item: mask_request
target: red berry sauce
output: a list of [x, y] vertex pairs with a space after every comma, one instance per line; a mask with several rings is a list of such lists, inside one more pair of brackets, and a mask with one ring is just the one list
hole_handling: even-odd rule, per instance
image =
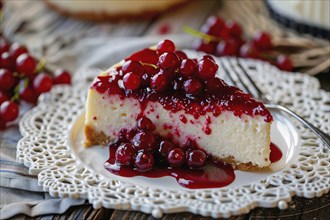
[[225, 165], [219, 162], [210, 162], [205, 166], [201, 168], [197, 169], [191, 169], [186, 166], [182, 166], [173, 168], [165, 165], [161, 163], [156, 160], [155, 164], [153, 169], [145, 172], [141, 172], [137, 169], [129, 166], [120, 166], [115, 163], [115, 154], [117, 147], [113, 145], [110, 148], [110, 156], [108, 160], [105, 164], [105, 168], [112, 173], [120, 176], [127, 177], [142, 176], [152, 178], [158, 178], [166, 176], [171, 176], [175, 178], [180, 185], [186, 188], [192, 189], [213, 188], [223, 187], [228, 185], [235, 180], [235, 176], [234, 171], [230, 165]]
[[271, 143], [270, 146], [271, 151], [270, 155], [270, 159], [271, 163], [274, 163], [278, 161], [282, 158], [283, 155], [281, 151], [278, 146], [273, 143]]
[[[221, 162], [211, 160], [210, 158], [206, 159], [206, 164], [202, 167], [194, 169], [190, 168], [186, 165], [181, 166], [177, 167], [172, 167], [162, 161], [158, 159], [156, 160], [153, 168], [147, 171], [140, 171], [136, 168], [129, 166], [121, 166], [116, 163], [116, 152], [118, 148], [117, 144], [112, 144], [109, 148], [110, 154], [109, 158], [104, 165], [107, 170], [112, 173], [120, 176], [127, 177], [142, 176], [150, 178], [158, 178], [168, 176], [174, 177], [179, 185], [186, 188], [192, 189], [215, 188], [224, 187], [232, 183], [235, 179], [235, 174], [233, 169], [230, 165], [226, 165]], [[279, 161], [282, 157], [282, 153], [278, 147], [273, 143], [269, 146], [271, 147], [270, 159], [272, 163]]]

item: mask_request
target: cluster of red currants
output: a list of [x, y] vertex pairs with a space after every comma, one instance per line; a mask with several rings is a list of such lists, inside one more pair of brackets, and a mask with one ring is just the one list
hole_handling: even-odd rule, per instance
[[188, 33], [201, 38], [195, 43], [194, 48], [199, 51], [201, 51], [218, 56], [238, 56], [244, 58], [251, 58], [264, 60], [276, 65], [279, 69], [287, 71], [293, 71], [293, 63], [289, 57], [282, 54], [274, 56], [271, 52], [274, 48], [270, 34], [266, 32], [256, 32], [250, 41], [243, 38], [243, 32], [240, 25], [230, 20], [223, 20], [222, 18], [215, 16], [210, 16], [202, 27], [200, 31], [198, 31], [188, 28], [185, 29]]
[[136, 128], [129, 131], [121, 130], [118, 140], [109, 147], [118, 147], [115, 154], [115, 161], [118, 166], [130, 166], [141, 172], [145, 172], [151, 170], [154, 166], [157, 157], [157, 162], [163, 162], [173, 168], [179, 167], [186, 165], [191, 168], [199, 168], [204, 166], [208, 157], [204, 151], [198, 149], [196, 145], [193, 141], [188, 141], [185, 148], [176, 147], [174, 143], [170, 141], [152, 133], [155, 129], [155, 126], [149, 118], [145, 117], [141, 117], [137, 122]]
[[[173, 42], [169, 40], [163, 40], [157, 44], [157, 47], [155, 55], [157, 60], [156, 65], [130, 60], [127, 60], [123, 65], [121, 69], [123, 76], [123, 85], [126, 90], [136, 90], [141, 88], [148, 87], [157, 92], [166, 92], [168, 91], [183, 92], [188, 95], [197, 95], [202, 92], [213, 93], [215, 92], [224, 85], [222, 81], [215, 77], [218, 67], [211, 55], [206, 55], [199, 59], [189, 59], [184, 52], [175, 50], [175, 46]], [[144, 71], [147, 66], [148, 72]]]
[[11, 44], [2, 37], [0, 37], [0, 130], [4, 130], [7, 123], [13, 121], [18, 117], [19, 111], [19, 102], [24, 101], [28, 103], [35, 104], [40, 94], [47, 92], [51, 89], [54, 84], [71, 84], [71, 76], [66, 70], [58, 69], [53, 73], [53, 77], [50, 76], [50, 71], [47, 71], [44, 66], [44, 61], [37, 62], [35, 58], [29, 54], [28, 48], [18, 43], [13, 43]]

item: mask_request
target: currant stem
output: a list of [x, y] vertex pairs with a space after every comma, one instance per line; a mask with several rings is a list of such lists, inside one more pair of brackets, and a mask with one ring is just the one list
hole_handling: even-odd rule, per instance
[[47, 62], [48, 61], [44, 58], [41, 58], [38, 64], [37, 65], [35, 72], [38, 73], [45, 68], [45, 66]]
[[184, 26], [183, 28], [184, 32], [185, 32], [190, 35], [195, 37], [200, 38], [208, 42], [214, 41], [219, 42], [223, 40], [219, 37], [217, 37], [210, 35], [206, 34], [195, 29], [191, 28], [187, 26]]
[[[19, 100], [19, 92], [20, 84], [18, 84], [14, 89], [14, 95], [11, 97], [10, 101], [11, 101], [15, 102]], [[24, 87], [27, 87], [29, 84], [29, 79], [27, 78], [25, 79], [24, 80]]]
[[139, 62], [141, 65], [145, 65], [153, 67], [155, 69], [159, 68], [156, 66], [156, 65], [148, 63]]

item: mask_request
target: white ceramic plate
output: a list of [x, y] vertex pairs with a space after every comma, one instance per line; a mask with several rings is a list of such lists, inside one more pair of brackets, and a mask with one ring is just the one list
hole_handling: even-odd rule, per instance
[[[82, 164], [95, 172], [111, 179], [115, 179], [135, 185], [148, 186], [148, 187], [157, 188], [162, 184], [164, 189], [173, 190], [190, 190], [179, 185], [173, 177], [153, 178], [149, 178], [141, 176], [127, 178], [112, 174], [104, 169], [103, 165], [109, 156], [109, 148], [102, 146], [95, 146], [92, 148], [86, 148], [82, 145], [85, 139], [84, 132], [84, 113], [82, 113], [74, 120], [72, 127], [68, 130], [69, 134], [69, 146], [72, 151], [73, 156]], [[224, 188], [229, 188], [238, 187], [265, 179], [269, 176], [280, 171], [295, 161], [296, 156], [300, 150], [298, 142], [299, 140], [298, 130], [294, 126], [290, 120], [284, 115], [278, 112], [272, 111], [272, 114], [274, 118], [274, 123], [272, 124], [271, 135], [272, 142], [279, 146], [283, 154], [281, 160], [273, 164], [268, 168], [261, 171], [251, 172], [235, 171], [236, 178], [234, 182]]]
[[[38, 105], [24, 116], [20, 123], [20, 128], [23, 138], [19, 141], [17, 149], [17, 159], [29, 167], [30, 173], [38, 175], [39, 183], [54, 196], [80, 198], [86, 198], [96, 209], [101, 207], [119, 209], [136, 210], [152, 214], [156, 217], [161, 217], [163, 213], [182, 212], [186, 211], [206, 216], [219, 217], [225, 217], [246, 213], [255, 207], [278, 207], [282, 209], [286, 208], [293, 195], [303, 196], [309, 198], [322, 195], [330, 190], [330, 163], [329, 150], [308, 130], [295, 121], [278, 112], [272, 112], [274, 119], [272, 130], [272, 141], [279, 146], [283, 153], [283, 157], [279, 162], [272, 164], [270, 168], [259, 172], [249, 172], [235, 171], [236, 177], [235, 182], [223, 188], [191, 190], [181, 187], [172, 177], [166, 177], [155, 179], [143, 177], [123, 178], [107, 172], [103, 167], [103, 163], [108, 159], [108, 148], [95, 147], [88, 149], [82, 148], [83, 132], [83, 117], [86, 92], [90, 84], [89, 79], [94, 77], [95, 71], [84, 71], [79, 73], [79, 78], [72, 87], [54, 87], [50, 93], [41, 97]], [[329, 94], [319, 89], [319, 84], [316, 79], [305, 75], [283, 73], [276, 68], [266, 63], [252, 60], [244, 60], [242, 64], [247, 68], [251, 77], [255, 79], [263, 90], [271, 94], [275, 101], [284, 103], [316, 125], [329, 132], [328, 122]], [[225, 78], [220, 67], [220, 77]], [[195, 51], [190, 54], [196, 55]]]

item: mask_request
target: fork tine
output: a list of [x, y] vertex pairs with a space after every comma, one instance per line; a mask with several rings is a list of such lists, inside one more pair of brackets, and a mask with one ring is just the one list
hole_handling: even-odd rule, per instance
[[266, 99], [266, 98], [263, 93], [252, 79], [249, 74], [248, 74], [246, 70], [241, 63], [240, 59], [238, 58], [236, 58], [237, 65], [240, 69], [241, 71], [249, 81], [249, 82], [253, 87], [257, 93], [257, 96], [261, 98]]
[[226, 75], [231, 84], [237, 86], [237, 84], [233, 78], [232, 77], [230, 73], [229, 75], [229, 72], [226, 67], [225, 63], [228, 62], [224, 59], [226, 58], [221, 58], [220, 61], [220, 66], [223, 71], [224, 69], [225, 77]]
[[246, 93], [247, 92], [251, 94], [253, 94], [253, 93], [243, 80], [239, 73], [237, 71], [235, 67], [237, 65], [232, 65], [232, 64], [229, 58], [222, 58], [221, 61], [222, 66], [226, 74], [230, 80], [233, 84], [234, 85], [240, 87], [234, 78], [235, 77], [241, 83], [239, 84], [243, 87], [243, 91], [244, 89]]

